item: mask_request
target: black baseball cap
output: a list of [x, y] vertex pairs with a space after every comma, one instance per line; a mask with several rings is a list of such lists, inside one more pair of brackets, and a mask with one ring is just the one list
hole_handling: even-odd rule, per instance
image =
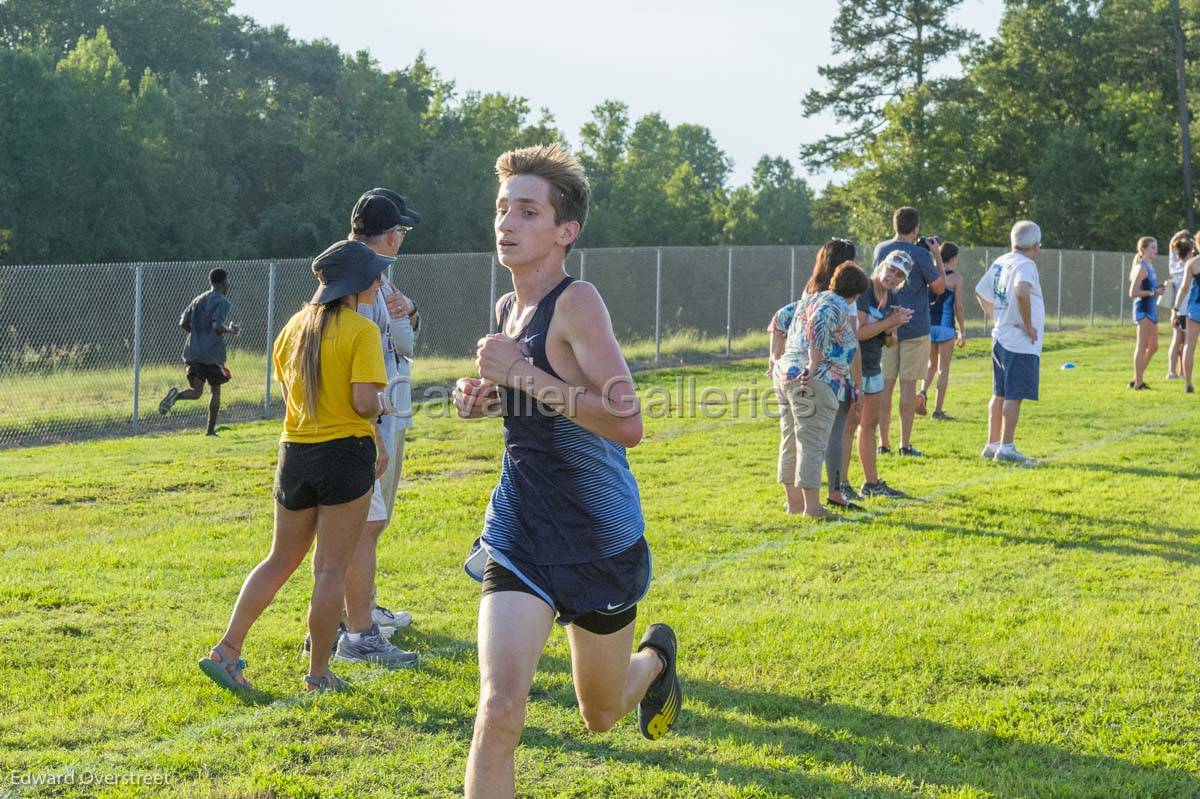
[[315, 304], [324, 304], [367, 289], [387, 267], [393, 263], [393, 259], [378, 254], [363, 242], [355, 240], [343, 240], [332, 245], [314, 259], [311, 268], [321, 285], [309, 301]]
[[398, 226], [413, 227], [422, 221], [421, 215], [407, 205], [403, 197], [391, 190], [380, 187], [365, 192], [357, 201], [351, 215], [351, 228], [354, 233], [366, 236], [378, 235]]

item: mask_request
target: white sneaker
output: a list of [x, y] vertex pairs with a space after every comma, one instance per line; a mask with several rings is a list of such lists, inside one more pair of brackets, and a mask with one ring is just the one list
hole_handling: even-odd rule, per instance
[[1011, 463], [1022, 466], [1032, 466], [1036, 465], [1036, 460], [1020, 453], [1014, 448], [1005, 449], [1001, 448], [995, 454], [994, 461]]
[[999, 445], [988, 443], [982, 450], [980, 457], [987, 460], [993, 460], [995, 457], [999, 449]]
[[1168, 381], [1175, 381], [1182, 380], [1183, 376], [1173, 371], [1168, 372], [1165, 379]]
[[408, 627], [412, 621], [412, 614], [406, 611], [394, 612], [377, 604], [372, 611], [372, 622], [377, 625], [384, 633], [385, 637], [389, 637], [397, 630]]

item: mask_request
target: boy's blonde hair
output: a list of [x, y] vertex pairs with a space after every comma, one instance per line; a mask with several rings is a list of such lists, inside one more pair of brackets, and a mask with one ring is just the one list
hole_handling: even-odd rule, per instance
[[494, 167], [500, 183], [513, 176], [528, 175], [539, 177], [551, 184], [550, 202], [555, 214], [555, 225], [575, 220], [582, 231], [587, 219], [591, 191], [590, 184], [582, 166], [576, 157], [556, 143], [509, 150], [498, 157]]

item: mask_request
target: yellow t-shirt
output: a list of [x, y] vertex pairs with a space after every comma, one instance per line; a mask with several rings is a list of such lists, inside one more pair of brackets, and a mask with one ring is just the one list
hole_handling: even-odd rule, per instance
[[304, 387], [297, 353], [303, 310], [287, 322], [274, 343], [273, 360], [276, 379], [286, 388], [286, 412], [281, 442], [317, 443], [345, 437], [374, 435], [372, 421], [359, 416], [352, 404], [352, 383], [374, 383], [382, 388], [387, 384], [379, 327], [347, 306], [328, 324], [321, 346], [321, 386], [314, 417], [306, 411]]

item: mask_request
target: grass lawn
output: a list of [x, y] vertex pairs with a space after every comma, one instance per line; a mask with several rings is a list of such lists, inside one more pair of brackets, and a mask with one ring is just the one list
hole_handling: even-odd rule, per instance
[[[926, 459], [881, 459], [881, 474], [914, 499], [869, 502], [869, 514], [831, 525], [786, 517], [774, 478], [777, 422], [727, 404], [647, 423], [646, 440], [629, 455], [640, 483], [657, 576], [637, 622], [669, 621], [679, 633], [686, 705], [675, 731], [659, 743], [642, 740], [631, 716], [603, 737], [586, 733], [576, 710], [564, 636], [556, 631], [541, 662], [517, 759], [518, 795], [537, 797], [1097, 797], [1200, 797], [1200, 508], [1200, 400], [1159, 379], [1163, 357], [1152, 366], [1150, 392], [1128, 391], [1131, 330], [1052, 335], [1042, 365], [1042, 402], [1027, 405], [1017, 440], [1022, 451], [1045, 459], [1034, 471], [980, 461], [991, 372], [985, 340], [974, 340], [955, 363], [946, 423], [919, 418], [914, 441]], [[499, 471], [500, 424], [420, 417], [409, 438], [398, 515], [381, 544], [381, 602], [413, 611], [416, 623], [396, 641], [424, 655], [417, 669], [397, 673], [343, 664], [338, 672], [359, 686], [354, 694], [302, 698], [300, 646], [310, 577], [298, 572], [251, 633], [244, 655], [262, 698], [243, 701], [216, 688], [195, 667], [221, 632], [242, 579], [269, 547], [277, 420], [234, 425], [213, 441], [194, 431], [0, 452], [0, 796], [447, 797], [460, 794], [478, 687], [473, 633], [479, 589], [460, 568]], [[675, 394], [680, 375], [704, 386], [767, 388], [761, 360], [642, 374], [641, 388]], [[9, 783], [74, 773], [77, 781], [138, 775], [169, 784], [23, 786]]]

